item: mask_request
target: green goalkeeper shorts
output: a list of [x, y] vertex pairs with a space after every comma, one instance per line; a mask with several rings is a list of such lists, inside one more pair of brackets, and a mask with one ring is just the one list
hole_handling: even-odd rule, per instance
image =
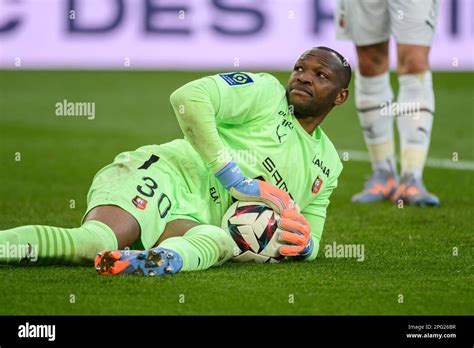
[[[176, 219], [188, 219], [201, 223], [210, 223], [209, 203], [208, 199], [197, 193], [208, 185], [204, 183], [195, 188], [189, 182], [180, 168], [159, 154], [160, 146], [154, 145], [140, 148], [132, 152], [125, 152], [116, 156], [113, 163], [104, 167], [95, 175], [87, 197], [87, 210], [83, 220], [89, 211], [95, 207], [105, 205], [112, 205], [117, 206], [130, 213], [139, 223], [141, 230], [140, 240], [136, 241], [131, 247], [135, 249], [148, 249], [154, 246], [163, 232], [167, 223]], [[204, 179], [208, 173], [201, 173]]]

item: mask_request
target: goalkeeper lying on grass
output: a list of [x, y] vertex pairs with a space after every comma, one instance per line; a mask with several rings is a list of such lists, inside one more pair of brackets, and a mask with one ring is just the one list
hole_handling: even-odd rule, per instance
[[[319, 126], [334, 106], [346, 102], [351, 75], [351, 68], [340, 54], [326, 47], [318, 47], [307, 51], [298, 59], [285, 89], [275, 78], [268, 74], [230, 73], [207, 77], [190, 82], [174, 92], [170, 99], [185, 138], [161, 145], [144, 146], [134, 151], [119, 154], [112, 163], [99, 171], [94, 178], [87, 198], [88, 206], [81, 227], [69, 229], [47, 226], [29, 225], [0, 232], [0, 245], [29, 246], [30, 254], [26, 259], [3, 257], [0, 261], [9, 264], [36, 259], [41, 263], [76, 264], [93, 261], [97, 254], [96, 265], [98, 272], [106, 274], [123, 274], [160, 275], [182, 271], [202, 270], [222, 263], [232, 258], [235, 244], [229, 233], [219, 227], [223, 216], [234, 198], [238, 200], [264, 202], [281, 215], [280, 255], [310, 261], [316, 257], [331, 193], [336, 186], [342, 165], [335, 148]], [[250, 150], [257, 161], [232, 161], [231, 153]], [[157, 262], [145, 262], [150, 258]]]

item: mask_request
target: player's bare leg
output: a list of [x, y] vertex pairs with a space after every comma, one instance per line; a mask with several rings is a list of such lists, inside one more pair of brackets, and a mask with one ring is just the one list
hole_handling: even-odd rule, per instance
[[430, 47], [416, 45], [398, 44], [398, 62], [397, 71], [399, 75], [399, 81], [400, 89], [398, 99], [400, 113], [397, 118], [397, 123], [400, 136], [401, 154], [401, 183], [393, 198], [394, 202], [401, 200], [409, 204], [425, 206], [440, 206], [439, 198], [428, 192], [423, 184], [422, 177], [424, 167], [428, 152], [435, 106], [432, 79], [428, 58]]
[[102, 222], [111, 228], [117, 239], [118, 247], [119, 249], [123, 249], [133, 244], [140, 236], [140, 227], [138, 223], [132, 215], [121, 208], [117, 206], [109, 205], [102, 206], [98, 206], [90, 210], [83, 222], [85, 222], [93, 220]]
[[356, 46], [356, 50], [358, 58], [358, 65], [359, 71], [362, 76], [368, 77], [372, 77], [380, 75], [388, 72], [389, 66], [389, 55], [388, 57], [389, 49], [389, 42], [385, 41], [377, 44], [362, 46]]
[[158, 240], [155, 246], [159, 246], [164, 240], [175, 237], [180, 237], [185, 235], [190, 229], [199, 225], [200, 224], [192, 220], [186, 219], [177, 219], [167, 223], [165, 229], [163, 233]]
[[389, 68], [388, 41], [366, 46], [356, 46], [359, 64], [359, 68], [356, 72], [356, 107], [371, 161], [373, 173], [366, 183], [363, 191], [353, 196], [352, 201], [366, 203], [389, 199], [396, 189], [398, 182], [396, 171], [396, 166], [393, 133], [393, 116], [391, 112], [391, 103], [393, 99], [393, 92], [390, 85]]

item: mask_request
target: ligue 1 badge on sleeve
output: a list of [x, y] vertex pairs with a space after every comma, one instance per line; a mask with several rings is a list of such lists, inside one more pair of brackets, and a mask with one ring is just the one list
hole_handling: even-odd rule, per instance
[[251, 83], [255, 82], [253, 80], [248, 74], [240, 72], [231, 72], [233, 73], [222, 74], [218, 75], [222, 78], [231, 86], [238, 85], [242, 85]]
[[314, 182], [313, 183], [312, 188], [312, 192], [313, 194], [317, 194], [319, 192], [323, 182], [323, 180], [318, 176]]

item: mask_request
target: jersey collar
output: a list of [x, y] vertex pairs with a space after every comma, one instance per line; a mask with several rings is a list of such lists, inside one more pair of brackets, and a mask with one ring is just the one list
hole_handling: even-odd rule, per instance
[[304, 133], [305, 137], [313, 141], [319, 142], [321, 138], [321, 131], [320, 126], [316, 127], [316, 128], [311, 135], [308, 133], [306, 131], [301, 125], [296, 117], [290, 112], [293, 122], [296, 126], [300, 132], [300, 133]]

